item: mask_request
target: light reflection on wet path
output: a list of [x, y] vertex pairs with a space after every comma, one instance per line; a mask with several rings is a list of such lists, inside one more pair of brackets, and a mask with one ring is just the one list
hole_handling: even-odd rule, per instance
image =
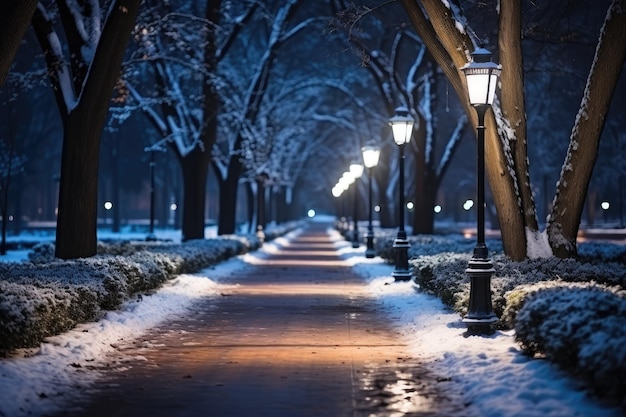
[[122, 349], [121, 354], [140, 359], [127, 360], [112, 366], [103, 383], [94, 391], [90, 401], [77, 415], [100, 416], [274, 416], [462, 416], [464, 411], [457, 392], [453, 394], [450, 382], [429, 372], [410, 356], [400, 337], [389, 327], [375, 300], [371, 299], [363, 282], [338, 255], [326, 231], [329, 225], [312, 223], [304, 232], [274, 254], [261, 258], [249, 258], [251, 266], [222, 281], [222, 295], [199, 302], [187, 316], [174, 320]]

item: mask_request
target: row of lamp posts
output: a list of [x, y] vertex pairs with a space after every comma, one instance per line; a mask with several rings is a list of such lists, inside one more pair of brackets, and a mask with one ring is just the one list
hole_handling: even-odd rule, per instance
[[[400, 150], [399, 157], [399, 202], [398, 206], [399, 222], [399, 229], [393, 245], [396, 257], [395, 268], [392, 275], [397, 281], [405, 281], [411, 278], [408, 262], [408, 253], [409, 243], [404, 225], [404, 146], [410, 142], [413, 129], [416, 123], [405, 106], [396, 109], [396, 113], [389, 121], [393, 133], [394, 139]], [[368, 145], [361, 148], [364, 164], [367, 169], [368, 179], [368, 227], [366, 237], [366, 257], [371, 258], [375, 257], [372, 204], [372, 185], [373, 181], [372, 170], [378, 163], [380, 152], [378, 147]], [[333, 196], [338, 197], [344, 192], [348, 190], [349, 186], [363, 175], [363, 165], [356, 163], [351, 163], [349, 171], [345, 172], [332, 190]], [[357, 190], [354, 186], [353, 197], [354, 208], [352, 242], [353, 249], [360, 247], [357, 220]]]
[[[470, 279], [470, 295], [468, 312], [463, 319], [470, 333], [483, 334], [491, 332], [491, 326], [498, 320], [492, 310], [491, 293], [491, 280], [494, 270], [485, 241], [485, 197], [484, 176], [485, 130], [484, 121], [486, 112], [492, 105], [495, 95], [495, 90], [501, 70], [501, 66], [492, 62], [490, 52], [480, 46], [471, 54], [472, 60], [461, 68], [466, 77], [469, 100], [478, 115], [477, 134], [477, 242], [466, 272]], [[408, 258], [409, 243], [404, 225], [404, 148], [410, 141], [413, 129], [417, 127], [417, 121], [411, 117], [407, 107], [399, 107], [389, 122], [392, 128], [394, 140], [399, 148], [399, 175], [398, 216], [399, 226], [393, 246], [395, 253], [395, 267], [392, 275], [396, 281], [410, 280], [412, 275], [409, 269]], [[368, 170], [369, 184], [369, 212], [366, 257], [374, 257], [372, 215], [372, 180], [371, 169], [377, 165], [380, 149], [366, 145], [362, 150], [365, 164]], [[353, 247], [358, 247], [358, 232], [356, 216], [356, 202], [357, 196], [355, 187], [354, 197], [355, 211], [354, 216]], [[337, 198], [341, 194], [340, 187], [339, 182], [332, 191]], [[344, 177], [352, 177], [351, 184], [357, 176], [344, 172]], [[364, 167], [359, 164], [360, 175]]]

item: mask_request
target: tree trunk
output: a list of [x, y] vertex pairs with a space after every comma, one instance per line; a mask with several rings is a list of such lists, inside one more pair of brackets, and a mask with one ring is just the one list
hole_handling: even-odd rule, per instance
[[62, 259], [83, 258], [95, 255], [97, 248], [97, 202], [98, 180], [98, 157], [102, 125], [98, 125], [91, 114], [83, 114], [83, 108], [77, 108], [65, 118], [60, 181], [55, 256]]
[[[412, 229], [413, 235], [422, 234], [432, 234], [434, 230], [434, 214], [433, 209], [436, 196], [437, 184], [436, 173], [433, 172], [432, 163], [426, 163], [426, 129], [421, 128], [416, 131], [414, 142], [414, 146], [410, 147], [413, 155], [414, 165], [414, 203]], [[422, 118], [419, 125], [423, 126], [425, 122]]]
[[38, 4], [38, 0], [9, 0], [3, 5], [0, 17], [0, 87], [4, 84], [15, 55], [20, 45], [25, 33], [29, 26], [34, 12]]
[[[101, 134], [105, 121], [113, 88], [117, 78], [130, 33], [138, 13], [140, 0], [119, 0], [112, 9], [103, 27], [102, 33], [90, 69], [77, 103], [73, 109], [68, 109], [64, 119], [64, 137], [62, 151], [61, 170], [55, 256], [64, 259], [88, 257], [95, 255], [97, 251], [97, 202], [99, 153]], [[62, 103], [63, 99], [59, 97], [62, 91], [55, 91], [58, 103]]]
[[[183, 240], [196, 239], [205, 239], [205, 219], [206, 187], [208, 176], [211, 152], [215, 142], [217, 133], [217, 116], [219, 109], [219, 99], [213, 84], [214, 73], [217, 67], [216, 54], [216, 43], [214, 31], [209, 31], [205, 44], [204, 51], [205, 60], [204, 64], [207, 75], [205, 75], [202, 89], [203, 93], [202, 109], [203, 113], [202, 130], [201, 134], [202, 148], [197, 146], [192, 152], [185, 157], [180, 159], [183, 175], [184, 185], [182, 227]], [[205, 17], [208, 21], [218, 25], [221, 0], [207, 0]]]
[[201, 239], [205, 239], [205, 204], [206, 188], [210, 155], [208, 151], [204, 150], [199, 147], [195, 147], [185, 158], [181, 160], [181, 165], [183, 176], [183, 204], [182, 227], [182, 240]]
[[416, 184], [415, 193], [416, 191], [413, 219], [413, 234], [434, 234], [434, 208], [438, 187], [436, 178], [433, 178], [433, 173], [429, 170], [420, 171], [420, 176], [422, 180], [415, 178]]
[[234, 234], [236, 227], [236, 214], [238, 190], [238, 186], [241, 168], [241, 162], [238, 155], [235, 155], [230, 158], [227, 175], [225, 179], [219, 183], [220, 187], [219, 206], [218, 235]]
[[[521, 41], [521, 0], [510, 0], [502, 3], [499, 24], [499, 42], [500, 60], [502, 65], [501, 84], [507, 87], [502, 89], [500, 96], [501, 107], [504, 118], [510, 128], [514, 133], [515, 140], [510, 144], [521, 205], [520, 210], [523, 217], [525, 226], [534, 233], [539, 229], [536, 212], [536, 208], [530, 182], [527, 153], [527, 127], [525, 109], [523, 63]], [[524, 246], [526, 244], [524, 235]]]
[[378, 165], [373, 170], [374, 179], [377, 185], [378, 192], [373, 197], [373, 205], [380, 205], [380, 210], [378, 213], [380, 225], [381, 228], [392, 228], [397, 226], [395, 219], [395, 210], [390, 209], [392, 205], [386, 192], [389, 184], [391, 157], [396, 155], [397, 149], [394, 143], [393, 148], [389, 145], [380, 147], [382, 148], [380, 155]]
[[569, 147], [557, 187], [554, 203], [548, 222], [548, 237], [553, 253], [559, 257], [577, 256], [576, 240], [587, 191], [597, 156], [599, 142], [613, 93], [626, 58], [626, 16], [624, 0], [614, 0], [609, 8], [600, 36], [593, 63], [589, 73], [582, 102], [571, 134]]
[[[470, 107], [464, 80], [459, 70], [467, 61], [466, 52], [470, 52], [474, 49], [468, 36], [458, 31], [448, 8], [439, 0], [424, 0], [420, 1], [428, 15], [428, 20], [424, 15], [418, 3], [413, 0], [401, 0], [411, 20], [414, 28], [439, 66], [445, 74], [463, 104], [475, 131], [477, 124], [477, 113]], [[509, 165], [496, 129], [496, 123], [491, 111], [485, 119], [485, 141], [486, 173], [497, 208], [502, 230], [502, 237], [505, 254], [515, 260], [522, 260], [526, 258], [526, 243], [523, 217], [518, 202], [514, 179], [509, 173]]]

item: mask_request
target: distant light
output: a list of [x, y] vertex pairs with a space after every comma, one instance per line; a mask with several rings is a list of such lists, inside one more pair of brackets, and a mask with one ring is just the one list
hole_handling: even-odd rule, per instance
[[442, 211], [442, 207], [439, 205], [435, 205], [433, 210], [434, 210], [435, 213], [440, 213]]
[[112, 202], [108, 201], [107, 200], [104, 204], [104, 208], [107, 210], [110, 210], [113, 206]]
[[176, 203], [172, 203], [170, 206], [170, 210], [172, 211], [176, 211], [177, 209], [177, 205]]
[[473, 200], [469, 199], [468, 200], [467, 199], [463, 205], [464, 210], [468, 211], [469, 210], [473, 207], [474, 203]]
[[408, 210], [413, 210], [414, 207], [414, 203], [412, 201], [408, 201], [410, 202], [407, 202], [406, 206]]
[[311, 209], [309, 211], [308, 209], [307, 215], [309, 218], [313, 218], [316, 214], [315, 210]]
[[8, 218], [8, 219], [10, 222], [14, 221], [14, 217], [13, 215], [9, 215]]
[[375, 212], [379, 212], [381, 211], [381, 207], [378, 205], [377, 204], [374, 208]]
[[601, 204], [601, 208], [604, 210], [608, 210], [610, 206], [610, 203], [606, 201], [603, 201]]

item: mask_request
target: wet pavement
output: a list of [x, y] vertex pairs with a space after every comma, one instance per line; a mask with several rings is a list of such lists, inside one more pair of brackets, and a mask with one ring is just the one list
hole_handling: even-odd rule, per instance
[[89, 394], [85, 401], [64, 412], [63, 416], [169, 416], [462, 416], [464, 409], [458, 389], [448, 380], [432, 373], [416, 359], [411, 357], [402, 339], [390, 326], [381, 308], [369, 294], [363, 279], [352, 273], [349, 265], [341, 259], [328, 233], [329, 224], [311, 223], [296, 237], [274, 254], [255, 259], [252, 265], [219, 282], [224, 285], [221, 296], [208, 298], [197, 303], [185, 316], [163, 324], [152, 332], [120, 348], [110, 367], [103, 370], [104, 378]]

